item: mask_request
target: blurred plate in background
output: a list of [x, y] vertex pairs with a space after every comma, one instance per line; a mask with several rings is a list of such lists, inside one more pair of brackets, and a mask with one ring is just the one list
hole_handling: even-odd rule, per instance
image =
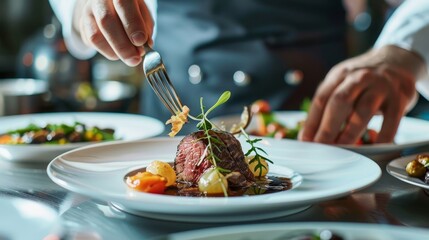
[[[372, 155], [396, 152], [411, 148], [429, 145], [429, 121], [407, 117], [403, 117], [395, 137], [394, 143], [380, 144], [356, 145], [340, 145], [338, 146], [364, 155]], [[308, 115], [304, 112], [300, 111], [280, 111], [274, 113], [276, 120], [290, 128], [295, 128], [300, 121], [304, 121]], [[214, 118], [212, 121], [217, 125], [219, 125], [223, 122], [227, 128], [233, 124], [240, 122], [240, 115], [233, 115], [231, 116], [226, 116]], [[368, 124], [368, 128], [376, 130], [378, 132], [381, 128], [383, 120], [383, 116], [374, 116]], [[246, 130], [249, 133], [253, 131], [258, 127], [254, 118]]]
[[425, 183], [425, 182], [418, 178], [409, 176], [406, 171], [406, 167], [408, 163], [415, 159], [416, 159], [417, 155], [423, 154], [428, 155], [429, 155], [429, 153], [419, 153], [419, 154], [403, 157], [398, 158], [390, 162], [389, 163], [386, 167], [387, 172], [394, 177], [402, 181], [410, 184], [416, 186], [429, 190], [429, 185]]
[[[215, 240], [219, 239], [240, 240], [260, 240], [258, 239], [273, 240], [285, 239], [293, 240], [316, 239], [331, 239], [360, 240], [364, 239], [371, 240], [392, 240], [415, 239], [426, 239], [429, 233], [429, 230], [425, 229], [387, 225], [355, 223], [317, 222], [308, 222], [306, 223], [275, 223], [265, 224], [243, 225], [224, 227], [204, 229], [172, 234], [159, 239], [172, 240]], [[320, 238], [315, 236], [322, 236], [322, 233], [326, 237], [329, 232], [336, 235], [341, 238]]]
[[[164, 124], [158, 120], [145, 116], [132, 114], [114, 113], [68, 112], [61, 113], [44, 113], [0, 117], [0, 134], [13, 130], [26, 127], [30, 124], [34, 124], [43, 126], [49, 123], [54, 124], [72, 124], [77, 121], [89, 126], [96, 126], [102, 128], [110, 128], [115, 130], [115, 138], [119, 140], [133, 140], [142, 139], [158, 135], [164, 131]], [[60, 145], [48, 144], [22, 144], [16, 145], [4, 144], [0, 144], [0, 160], [19, 161], [38, 161], [49, 162], [58, 155], [67, 151], [80, 147], [95, 143], [96, 142], [83, 142], [81, 143], [69, 143]]]

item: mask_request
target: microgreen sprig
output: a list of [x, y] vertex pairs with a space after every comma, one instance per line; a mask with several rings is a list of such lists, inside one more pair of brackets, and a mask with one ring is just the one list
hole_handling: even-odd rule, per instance
[[253, 163], [253, 162], [257, 161], [257, 163], [254, 169], [255, 173], [259, 171], [259, 176], [257, 177], [261, 177], [263, 170], [264, 169], [268, 170], [264, 164], [261, 162], [264, 160], [273, 164], [271, 160], [266, 157], [262, 156], [259, 152], [261, 152], [266, 155], [268, 155], [265, 150], [259, 147], [255, 146], [255, 144], [263, 140], [259, 138], [251, 139], [250, 139], [249, 135], [245, 132], [243, 128], [241, 128], [242, 135], [246, 138], [246, 142], [250, 144], [250, 148], [245, 154], [246, 157], [250, 156], [253, 152], [254, 156], [250, 161], [249, 164]]
[[207, 116], [211, 112], [216, 108], [221, 105], [228, 101], [231, 95], [231, 91], [225, 91], [219, 98], [215, 104], [209, 109], [205, 112], [205, 107], [203, 103], [203, 99], [201, 96], [200, 100], [201, 114], [200, 113], [197, 117], [189, 116], [194, 120], [199, 121], [198, 125], [197, 123], [197, 128], [201, 130], [208, 130], [212, 129], [213, 125]]
[[214, 153], [214, 147], [218, 147], [212, 143], [220, 144], [224, 144], [219, 139], [211, 135], [209, 132], [213, 127], [213, 125], [209, 119], [208, 118], [208, 114], [216, 108], [221, 105], [228, 101], [231, 95], [230, 91], [225, 91], [219, 98], [215, 104], [210, 108], [206, 111], [205, 112], [205, 107], [203, 103], [203, 98], [200, 98], [200, 102], [201, 112], [196, 118], [195, 116], [195, 120], [199, 121], [197, 125], [197, 128], [203, 131], [204, 131], [204, 137], [207, 141], [208, 142], [207, 147], [205, 151], [209, 157], [210, 160], [215, 167], [217, 167], [216, 161], [220, 160]]
[[[200, 164], [207, 156], [215, 168], [218, 174], [227, 173], [231, 171], [217, 166], [217, 162], [221, 160], [219, 158], [214, 152], [215, 148], [219, 151], [218, 146], [224, 143], [216, 137], [210, 134], [210, 130], [212, 130], [213, 126], [211, 122], [208, 118], [208, 114], [216, 108], [221, 105], [228, 101], [231, 95], [230, 91], [225, 91], [219, 98], [215, 104], [210, 108], [206, 112], [203, 102], [203, 98], [200, 98], [200, 102], [201, 112], [197, 117], [190, 117], [194, 120], [199, 121], [197, 125], [198, 129], [204, 132], [204, 137], [207, 141], [207, 146], [198, 164]], [[227, 188], [222, 183], [222, 188], [225, 196], [227, 196]]]

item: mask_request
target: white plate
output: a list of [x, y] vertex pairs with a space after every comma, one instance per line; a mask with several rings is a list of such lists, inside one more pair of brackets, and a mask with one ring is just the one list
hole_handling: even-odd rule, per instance
[[[8, 131], [25, 127], [32, 123], [43, 126], [48, 123], [61, 124], [61, 123], [72, 124], [76, 121], [81, 122], [89, 126], [97, 126], [103, 128], [111, 128], [115, 130], [115, 137], [124, 140], [136, 140], [155, 136], [163, 132], [165, 125], [158, 120], [144, 116], [131, 114], [111, 113], [70, 112], [65, 113], [50, 113], [32, 114], [0, 117], [0, 135]], [[61, 145], [14, 145], [0, 144], [0, 160], [7, 160], [17, 162], [21, 161], [32, 162], [48, 162], [60, 154], [73, 149], [94, 143], [70, 143]]]
[[424, 183], [423, 181], [418, 178], [408, 176], [405, 169], [407, 164], [417, 157], [416, 156], [420, 154], [424, 154], [429, 155], [429, 153], [420, 153], [418, 154], [404, 157], [398, 158], [388, 163], [386, 167], [387, 172], [391, 175], [400, 180], [405, 182], [425, 189], [429, 189], [429, 185]]
[[196, 230], [172, 234], [160, 239], [171, 240], [217, 240], [219, 239], [240, 240], [244, 239], [249, 240], [258, 240], [262, 239], [267, 240], [292, 239], [305, 239], [296, 237], [305, 234], [318, 234], [324, 230], [328, 230], [346, 240], [360, 240], [364, 239], [377, 240], [393, 240], [416, 239], [426, 239], [429, 235], [429, 230], [421, 228], [416, 228], [376, 224], [323, 222], [310, 222], [306, 223], [276, 223], [264, 224], [242, 225]]
[[[338, 145], [341, 147], [347, 149], [366, 155], [373, 155], [400, 151], [411, 148], [420, 146], [429, 145], [429, 135], [425, 133], [429, 132], [429, 121], [407, 117], [403, 117], [395, 137], [394, 143], [390, 144], [377, 144], [357, 146], [353, 145]], [[306, 112], [296, 111], [281, 111], [275, 112], [275, 116], [278, 121], [288, 127], [294, 128], [298, 122], [305, 120], [307, 116]], [[213, 121], [217, 124], [224, 122], [226, 126], [230, 126], [234, 123], [239, 122], [239, 116], [235, 115], [233, 116], [226, 116], [214, 118]], [[374, 116], [369, 123], [368, 127], [377, 131], [381, 130], [383, 118], [382, 116]], [[247, 130], [251, 131], [256, 128], [256, 123], [253, 119]]]
[[12, 239], [16, 240], [37, 239], [44, 239], [49, 235], [58, 235], [60, 230], [60, 225], [57, 212], [53, 209], [45, 205], [32, 201], [14, 197], [0, 197], [0, 210], [1, 214], [0, 223], [0, 239]]
[[[49, 176], [54, 182], [67, 189], [88, 196], [111, 202], [118, 208], [135, 214], [154, 218], [178, 221], [201, 222], [213, 222], [246, 221], [282, 216], [300, 211], [317, 202], [346, 195], [352, 192], [370, 185], [380, 177], [381, 171], [377, 164], [368, 158], [350, 151], [339, 148], [313, 143], [306, 143], [288, 140], [264, 139], [260, 146], [266, 150], [270, 159], [274, 161], [270, 171], [276, 174], [288, 175], [298, 173], [296, 181], [300, 182], [299, 175], [303, 177], [302, 184], [292, 190], [270, 194], [244, 197], [212, 198], [181, 197], [150, 194], [130, 190], [124, 183], [124, 176], [134, 169], [146, 166], [150, 162], [154, 160], [173, 162], [180, 137], [174, 138], [157, 138], [139, 141], [108, 143], [91, 146], [71, 151], [56, 158], [48, 165], [47, 172]], [[240, 138], [244, 151], [248, 151], [247, 144]]]

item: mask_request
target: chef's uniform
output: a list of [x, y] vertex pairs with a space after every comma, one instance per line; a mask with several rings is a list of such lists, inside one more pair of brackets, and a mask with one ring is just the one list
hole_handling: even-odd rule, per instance
[[[159, 0], [157, 15], [157, 34], [154, 48], [160, 52], [168, 73], [183, 103], [191, 109], [191, 114], [198, 115], [200, 111], [200, 97], [203, 97], [206, 107], [211, 107], [225, 90], [231, 91], [232, 97], [226, 104], [215, 110], [211, 116], [241, 113], [243, 107], [258, 99], [267, 99], [274, 109], [298, 109], [304, 98], [313, 96], [315, 90], [332, 66], [346, 58], [345, 35], [345, 12], [341, 0], [322, 1], [317, 0], [182, 0]], [[144, 85], [141, 104], [141, 113], [165, 120], [171, 115], [159, 101], [148, 85]]]
[[[226, 104], [212, 112], [211, 116], [240, 113], [243, 107], [258, 99], [267, 99], [274, 110], [298, 109], [304, 98], [313, 96], [315, 90], [332, 66], [346, 58], [345, 31], [346, 26], [345, 11], [341, 0], [322, 1], [318, 0], [155, 0], [145, 0], [156, 21], [155, 49], [160, 52], [169, 75], [184, 104], [190, 107], [192, 114], [197, 115], [200, 110], [200, 97], [204, 98], [205, 106], [210, 107], [225, 90], [232, 91], [232, 97]], [[72, 27], [72, 10], [76, 1], [49, 0], [63, 26], [63, 31], [69, 51], [78, 58], [86, 58], [95, 53], [94, 49], [89, 49], [80, 40], [80, 36], [76, 35]], [[157, 98], [148, 84], [144, 84], [141, 96], [141, 113], [164, 120], [169, 118], [170, 114]]]

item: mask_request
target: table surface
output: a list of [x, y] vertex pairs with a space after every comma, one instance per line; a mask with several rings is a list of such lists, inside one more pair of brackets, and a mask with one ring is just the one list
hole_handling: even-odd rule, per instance
[[[48, 205], [57, 211], [64, 229], [67, 229], [67, 237], [63, 239], [77, 239], [73, 236], [85, 235], [84, 239], [145, 239], [183, 231], [222, 226], [226, 224], [207, 224], [174, 222], [157, 220], [136, 216], [119, 211], [111, 207], [108, 203], [88, 198], [66, 190], [52, 182], [46, 174], [46, 164], [29, 164], [0, 161], [0, 198], [24, 198]], [[405, 183], [389, 175], [386, 171], [386, 165], [395, 158], [405, 155], [428, 151], [429, 147], [409, 150], [405, 152], [374, 156], [369, 156], [379, 165], [383, 172], [381, 178], [371, 186], [341, 198], [320, 202], [301, 212], [288, 216], [262, 221], [264, 223], [295, 222], [347, 222], [397, 225], [414, 227], [429, 228], [429, 208], [427, 204], [429, 200], [429, 194], [421, 188]], [[261, 223], [261, 221], [255, 222], [247, 222], [244, 224]]]

